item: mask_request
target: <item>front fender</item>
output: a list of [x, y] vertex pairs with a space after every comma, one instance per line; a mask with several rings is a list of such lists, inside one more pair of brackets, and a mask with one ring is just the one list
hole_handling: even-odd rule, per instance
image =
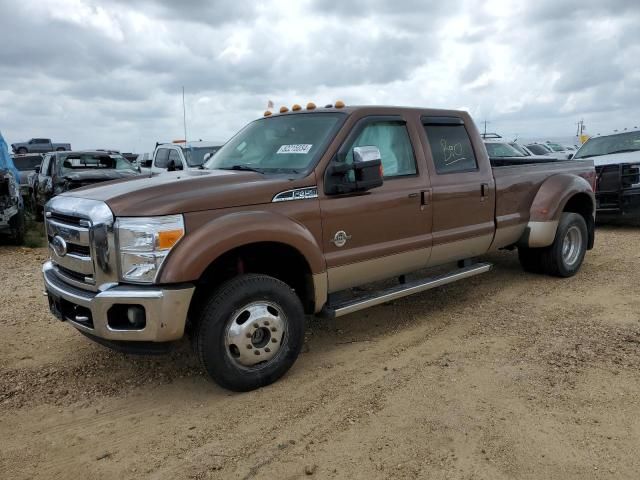
[[533, 248], [545, 247], [551, 245], [554, 241], [558, 223], [561, 215], [565, 209], [568, 201], [577, 194], [586, 194], [590, 198], [592, 215], [595, 219], [595, 196], [591, 186], [587, 180], [575, 174], [561, 173], [547, 178], [540, 187], [532, 203], [530, 211], [530, 218], [522, 238], [518, 244]]
[[163, 265], [160, 277], [160, 283], [169, 283], [192, 282], [198, 280], [210, 264], [226, 252], [245, 245], [262, 242], [272, 242], [284, 244], [296, 249], [304, 256], [313, 274], [323, 273], [326, 269], [326, 263], [320, 247], [311, 232], [303, 225], [285, 216], [276, 213], [260, 211], [243, 211], [229, 214], [212, 220], [185, 236], [173, 250]]

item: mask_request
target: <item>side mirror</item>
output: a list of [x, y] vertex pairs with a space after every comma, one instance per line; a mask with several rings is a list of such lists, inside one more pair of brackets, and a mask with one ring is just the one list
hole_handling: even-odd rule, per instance
[[353, 164], [334, 162], [327, 170], [325, 181], [325, 192], [328, 194], [341, 194], [355, 192], [363, 192], [383, 185], [383, 177], [381, 157], [378, 147], [372, 146], [363, 146], [353, 148]]

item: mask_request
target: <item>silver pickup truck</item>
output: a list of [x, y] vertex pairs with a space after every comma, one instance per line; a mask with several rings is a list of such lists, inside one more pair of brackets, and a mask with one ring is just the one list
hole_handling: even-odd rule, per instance
[[11, 144], [13, 152], [18, 154], [35, 153], [45, 153], [53, 151], [70, 151], [72, 146], [68, 143], [52, 143], [51, 139], [43, 138], [33, 138], [28, 141]]

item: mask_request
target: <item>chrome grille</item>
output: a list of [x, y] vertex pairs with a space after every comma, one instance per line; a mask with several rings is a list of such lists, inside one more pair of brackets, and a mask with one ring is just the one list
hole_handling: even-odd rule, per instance
[[105, 203], [92, 200], [61, 196], [53, 199], [47, 204], [45, 212], [45, 224], [49, 245], [50, 258], [55, 268], [56, 275], [63, 281], [75, 287], [87, 290], [98, 291], [102, 285], [117, 282], [113, 238], [113, 217], [110, 210]]

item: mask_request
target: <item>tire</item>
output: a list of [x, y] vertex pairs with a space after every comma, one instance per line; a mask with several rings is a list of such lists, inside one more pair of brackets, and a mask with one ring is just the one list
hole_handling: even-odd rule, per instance
[[253, 390], [273, 383], [285, 374], [297, 359], [304, 341], [304, 311], [299, 298], [289, 286], [277, 279], [265, 275], [247, 274], [229, 280], [216, 290], [204, 303], [196, 320], [194, 341], [200, 362], [211, 378], [222, 387], [239, 392]]
[[12, 242], [16, 245], [20, 246], [24, 243], [25, 235], [25, 227], [26, 229], [24, 214], [21, 210], [20, 212], [13, 217], [10, 221], [11, 229], [11, 236]]
[[537, 249], [524, 247], [518, 247], [518, 256], [520, 263], [522, 267], [526, 272], [535, 273], [543, 273], [543, 269], [541, 257], [541, 249]]
[[553, 244], [549, 247], [542, 249], [541, 257], [542, 263], [545, 273], [555, 276], [566, 278], [575, 275], [579, 270], [583, 262], [587, 247], [588, 239], [588, 232], [586, 223], [584, 219], [581, 215], [574, 213], [563, 213], [560, 219]]
[[28, 153], [28, 150], [26, 148], [22, 147], [21, 147], [19, 148], [18, 148], [16, 153], [19, 154], [24, 154]]

